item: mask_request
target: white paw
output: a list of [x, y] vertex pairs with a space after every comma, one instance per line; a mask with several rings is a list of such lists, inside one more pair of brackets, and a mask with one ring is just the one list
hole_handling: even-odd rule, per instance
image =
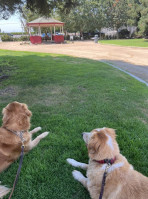
[[8, 188], [4, 186], [0, 186], [0, 197], [3, 198], [3, 196], [4, 196], [9, 193], [11, 189]]
[[76, 167], [78, 166], [78, 164], [76, 160], [69, 158], [67, 158], [67, 162], [73, 166]]
[[76, 170], [75, 169], [72, 173], [72, 174], [74, 178], [75, 179], [79, 181], [80, 180], [83, 178], [84, 178], [84, 177], [81, 172], [80, 172]]
[[40, 127], [39, 127], [35, 128], [35, 130], [36, 132], [41, 130], [43, 128]]
[[50, 132], [45, 132], [40, 135], [41, 139], [46, 137], [49, 133]]

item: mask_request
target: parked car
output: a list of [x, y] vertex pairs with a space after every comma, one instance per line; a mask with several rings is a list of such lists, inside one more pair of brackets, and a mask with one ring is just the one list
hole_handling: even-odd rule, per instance
[[9, 33], [7, 33], [7, 35], [13, 37], [13, 34]]

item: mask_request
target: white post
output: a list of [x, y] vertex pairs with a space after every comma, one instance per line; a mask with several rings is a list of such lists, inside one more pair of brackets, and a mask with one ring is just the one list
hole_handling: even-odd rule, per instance
[[39, 25], [38, 30], [38, 35], [41, 36], [41, 29]]
[[55, 25], [54, 27], [54, 36], [55, 34]]
[[51, 42], [52, 40], [52, 26], [50, 27], [51, 35]]
[[31, 37], [31, 27], [29, 25], [29, 34]]

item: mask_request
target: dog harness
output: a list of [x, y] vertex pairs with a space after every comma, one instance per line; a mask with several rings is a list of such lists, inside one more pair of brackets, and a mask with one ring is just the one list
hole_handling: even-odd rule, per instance
[[11, 130], [6, 127], [3, 127], [3, 128], [12, 133], [19, 137], [22, 143], [23, 146], [24, 144], [24, 142], [25, 140], [23, 136], [24, 133], [28, 131], [24, 130], [20, 131], [15, 131]]

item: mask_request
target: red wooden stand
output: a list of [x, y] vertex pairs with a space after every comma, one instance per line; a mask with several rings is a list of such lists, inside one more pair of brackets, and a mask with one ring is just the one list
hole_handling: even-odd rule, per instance
[[42, 39], [41, 36], [30, 36], [30, 40], [32, 44], [41, 44], [42, 43]]
[[52, 39], [55, 43], [60, 43], [64, 42], [64, 36], [62, 35], [54, 35], [53, 34]]

